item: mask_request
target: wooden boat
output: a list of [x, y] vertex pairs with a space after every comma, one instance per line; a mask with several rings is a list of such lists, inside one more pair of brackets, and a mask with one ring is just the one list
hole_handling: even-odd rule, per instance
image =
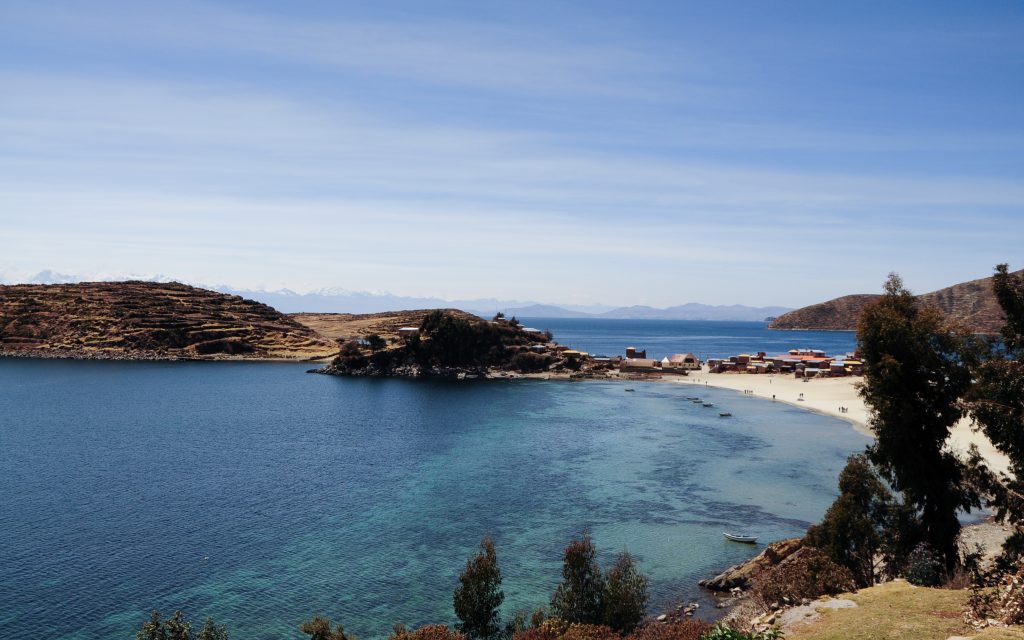
[[751, 544], [756, 544], [757, 536], [742, 535], [734, 534], [723, 532], [723, 536], [728, 540], [740, 543]]
[[625, 391], [628, 392], [635, 392], [635, 389], [631, 388], [626, 388]]
[[720, 412], [719, 415], [721, 417], [730, 417], [733, 415], [729, 412]]
[[703, 403], [703, 406], [706, 407], [712, 407], [714, 406], [713, 403]]

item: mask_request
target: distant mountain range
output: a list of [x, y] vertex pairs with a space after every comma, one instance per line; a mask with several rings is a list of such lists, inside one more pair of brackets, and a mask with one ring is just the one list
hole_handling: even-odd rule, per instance
[[[226, 285], [208, 285], [201, 283], [187, 282], [186, 284], [240, 296], [267, 304], [283, 313], [323, 313], [338, 312], [362, 314], [409, 309], [438, 308], [457, 308], [489, 318], [499, 311], [510, 317], [640, 319], [725, 321], [760, 321], [790, 311], [785, 307], [752, 307], [741, 305], [725, 305], [719, 306], [690, 303], [662, 309], [648, 306], [614, 307], [610, 305], [552, 305], [533, 302], [492, 299], [450, 300], [432, 297], [416, 297], [338, 289], [322, 289], [306, 293], [300, 293], [286, 289], [272, 291], [241, 289]], [[0, 273], [0, 284], [63, 284], [90, 280], [109, 281], [136, 280], [167, 283], [177, 280], [163, 275], [152, 276], [126, 275], [112, 277], [85, 278], [48, 270], [33, 274]]]
[[[1004, 316], [992, 290], [992, 278], [988, 277], [961, 283], [942, 289], [917, 296], [917, 300], [924, 305], [938, 309], [948, 318], [957, 322], [977, 333], [996, 334], [1004, 322]], [[780, 316], [768, 326], [773, 329], [836, 330], [856, 330], [858, 318], [865, 307], [880, 298], [880, 294], [854, 294], [801, 308]], [[1021, 275], [1023, 270], [1015, 272]]]
[[738, 321], [764, 321], [768, 318], [782, 314], [791, 309], [784, 307], [753, 307], [741, 305], [707, 305], [696, 302], [665, 308], [658, 308], [642, 305], [615, 308], [601, 313], [586, 313], [549, 305], [534, 305], [502, 310], [507, 316], [561, 318], [643, 319], [660, 320]]

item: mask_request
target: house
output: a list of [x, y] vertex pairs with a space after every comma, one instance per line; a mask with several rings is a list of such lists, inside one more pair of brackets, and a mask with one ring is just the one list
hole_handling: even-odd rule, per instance
[[638, 351], [635, 347], [631, 346], [626, 348], [626, 359], [647, 359], [646, 350], [642, 350]]
[[400, 327], [398, 330], [399, 337], [407, 339], [414, 337], [419, 335], [419, 327]]
[[672, 368], [677, 368], [687, 370], [699, 370], [701, 367], [701, 361], [693, 353], [688, 353], [686, 354], [675, 354], [668, 359], [669, 362]]
[[653, 372], [660, 371], [660, 363], [658, 360], [645, 358], [627, 358], [622, 361], [619, 370], [627, 372], [631, 371], [636, 372]]

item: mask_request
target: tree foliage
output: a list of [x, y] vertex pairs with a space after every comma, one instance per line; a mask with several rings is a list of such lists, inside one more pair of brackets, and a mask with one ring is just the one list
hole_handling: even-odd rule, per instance
[[153, 610], [136, 635], [136, 640], [228, 640], [228, 634], [225, 627], [217, 624], [209, 617], [197, 635], [192, 634], [192, 622], [185, 619], [184, 615], [179, 609], [171, 617], [162, 620], [160, 612]]
[[566, 622], [597, 625], [603, 620], [604, 604], [605, 580], [596, 557], [596, 549], [588, 533], [584, 533], [580, 539], [573, 539], [565, 550], [562, 573], [563, 579], [556, 589], [551, 601], [552, 615]]
[[956, 512], [980, 506], [977, 491], [964, 483], [964, 464], [944, 447], [951, 428], [964, 414], [959, 400], [969, 388], [971, 356], [964, 333], [946, 325], [937, 311], [920, 307], [897, 275], [891, 274], [885, 286], [885, 295], [862, 312], [858, 327], [858, 345], [865, 362], [864, 379], [859, 392], [873, 412], [872, 423], [877, 441], [870, 450], [871, 459], [894, 488], [902, 492], [907, 502], [919, 512], [923, 538], [939, 551], [948, 569], [958, 561], [956, 542], [960, 527]]
[[997, 517], [1012, 524], [1015, 530], [1004, 545], [1005, 560], [1011, 563], [1024, 555], [1024, 275], [1008, 273], [1007, 264], [999, 264], [993, 277], [994, 292], [1006, 319], [1001, 334], [1001, 343], [992, 343], [986, 358], [975, 369], [976, 384], [972, 390], [969, 404], [972, 417], [994, 446], [1009, 458], [1010, 473], [998, 479], [990, 477], [986, 487]]
[[480, 551], [467, 561], [465, 568], [459, 577], [459, 584], [453, 595], [453, 605], [455, 613], [460, 622], [455, 627], [473, 639], [488, 639], [496, 637], [500, 631], [499, 608], [504, 600], [504, 594], [501, 588], [501, 574], [498, 566], [493, 540], [486, 536], [480, 543]]
[[310, 636], [310, 640], [356, 640], [355, 636], [351, 634], [346, 634], [342, 625], [338, 624], [332, 630], [332, 624], [330, 619], [316, 615], [311, 619], [304, 622], [299, 626], [299, 630], [306, 635]]
[[865, 587], [874, 584], [877, 572], [877, 562], [882, 550], [894, 505], [893, 495], [877, 475], [865, 453], [849, 456], [846, 466], [839, 475], [839, 486], [840, 494], [826, 512], [821, 523], [810, 528], [807, 533], [806, 544], [822, 551], [837, 563], [849, 569], [859, 587]]
[[629, 632], [643, 622], [648, 600], [648, 579], [640, 573], [633, 558], [626, 550], [622, 552], [608, 572], [603, 596], [604, 624], [621, 633]]

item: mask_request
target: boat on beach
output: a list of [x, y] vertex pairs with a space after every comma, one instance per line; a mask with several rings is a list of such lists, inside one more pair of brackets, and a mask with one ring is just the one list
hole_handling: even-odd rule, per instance
[[749, 544], [756, 544], [757, 536], [744, 535], [736, 534], [732, 534], [727, 532], [723, 532], [723, 536], [728, 540], [735, 542]]

